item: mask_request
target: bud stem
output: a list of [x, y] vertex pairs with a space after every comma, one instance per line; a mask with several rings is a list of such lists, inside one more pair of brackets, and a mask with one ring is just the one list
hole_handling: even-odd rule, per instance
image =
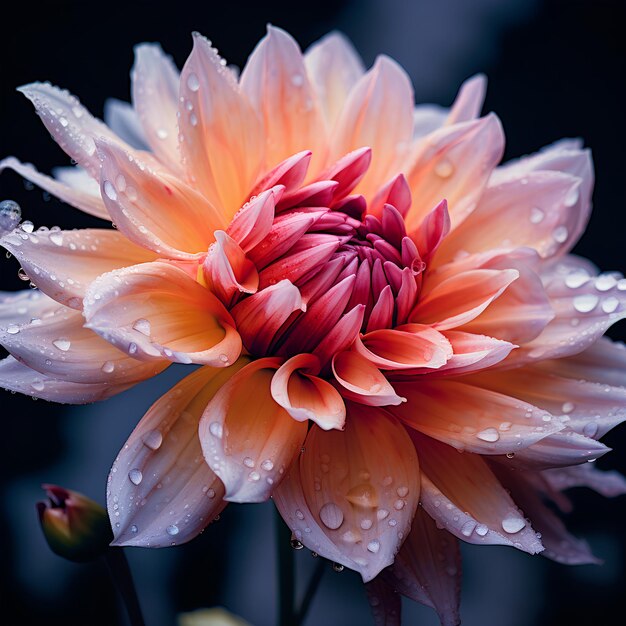
[[112, 579], [122, 598], [127, 611], [131, 626], [145, 626], [144, 620], [129, 565], [122, 548], [114, 547], [110, 547], [104, 554], [105, 561]]

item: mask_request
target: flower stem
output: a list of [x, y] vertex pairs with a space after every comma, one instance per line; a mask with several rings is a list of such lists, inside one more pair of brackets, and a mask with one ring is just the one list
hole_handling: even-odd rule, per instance
[[325, 570], [328, 563], [325, 559], [319, 558], [306, 590], [300, 607], [296, 614], [296, 624], [300, 625], [304, 622], [312, 601], [317, 590]]
[[146, 626], [143, 617], [137, 594], [128, 562], [122, 548], [115, 547], [111, 547], [104, 553], [104, 559], [106, 563], [112, 579], [122, 598], [127, 611], [131, 626]]
[[278, 587], [279, 599], [279, 626], [297, 626], [298, 622], [295, 617], [294, 610], [295, 574], [293, 555], [293, 550], [290, 543], [291, 539], [291, 532], [282, 519], [277, 510], [276, 512], [276, 535], [278, 562], [278, 573], [279, 583]]

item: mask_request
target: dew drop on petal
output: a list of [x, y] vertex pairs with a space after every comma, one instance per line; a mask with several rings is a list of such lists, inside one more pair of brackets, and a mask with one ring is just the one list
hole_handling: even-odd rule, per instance
[[454, 167], [452, 163], [447, 159], [443, 159], [435, 165], [434, 171], [436, 175], [442, 178], [448, 178], [452, 175], [454, 171]]
[[274, 466], [273, 462], [269, 459], [265, 459], [261, 464], [261, 468], [266, 471], [270, 471], [272, 470]]
[[598, 430], [598, 424], [595, 422], [589, 422], [583, 426], [583, 435], [587, 437], [592, 438], [597, 434]]
[[32, 381], [31, 386], [35, 391], [39, 391], [39, 392], [43, 391], [45, 386], [43, 380], [41, 379], [37, 378]]
[[370, 541], [367, 545], [367, 550], [370, 552], [374, 553], [374, 554], [378, 552], [380, 548], [380, 544], [379, 540], [375, 539]]
[[568, 236], [568, 229], [563, 225], [557, 227], [553, 230], [552, 235], [553, 239], [558, 243], [563, 243], [567, 240]]
[[321, 520], [325, 526], [332, 530], [337, 529], [342, 525], [344, 518], [343, 512], [341, 510], [336, 504], [329, 502], [320, 507], [319, 515]]
[[101, 370], [105, 373], [111, 373], [114, 371], [115, 367], [114, 363], [110, 361], [105, 361], [107, 362], [104, 362], [101, 368]]
[[110, 200], [115, 201], [117, 200], [117, 192], [111, 182], [107, 180], [105, 180], [103, 185], [103, 189], [105, 194]]
[[17, 202], [10, 200], [5, 200], [0, 203], [0, 233], [4, 231], [10, 231], [17, 227], [21, 218], [21, 210], [20, 206]]
[[569, 191], [564, 200], [564, 205], [567, 207], [572, 207], [578, 202], [579, 196], [579, 190], [577, 186]]
[[70, 349], [71, 345], [71, 341], [65, 338], [59, 338], [55, 340], [52, 343], [56, 348], [64, 352], [66, 352]]
[[586, 313], [592, 311], [597, 305], [599, 301], [598, 296], [591, 294], [582, 294], [584, 295], [576, 296], [573, 300], [573, 305], [576, 311], [582, 313]]
[[162, 433], [158, 430], [155, 429], [148, 432], [144, 435], [143, 440], [144, 445], [152, 450], [158, 450], [162, 444], [163, 440]]
[[617, 279], [613, 275], [609, 274], [602, 274], [596, 278], [595, 282], [595, 286], [597, 290], [602, 291], [607, 291], [615, 287], [617, 283]]
[[255, 482], [260, 480], [260, 476], [259, 472], [255, 471], [253, 471], [249, 473], [249, 478], [250, 480]]
[[178, 526], [175, 525], [171, 525], [166, 528], [167, 535], [174, 536], [178, 534], [179, 530]]
[[387, 518], [389, 514], [389, 511], [383, 508], [384, 509], [379, 509], [376, 514], [379, 521], [383, 520]]
[[619, 305], [619, 300], [615, 297], [611, 296], [603, 301], [601, 307], [603, 312], [609, 314], [615, 312]]
[[538, 224], [543, 221], [545, 216], [545, 212], [541, 209], [537, 207], [532, 207], [530, 213], [530, 222], [533, 224]]
[[295, 539], [291, 539], [290, 544], [292, 548], [296, 550], [300, 550], [304, 548], [304, 546], [299, 540], [294, 538]]
[[149, 337], [151, 332], [151, 327], [150, 323], [147, 319], [139, 318], [133, 323], [132, 328], [137, 331], [144, 335]]
[[476, 534], [482, 537], [483, 537], [487, 534], [489, 530], [487, 526], [483, 524], [478, 524], [475, 530]]
[[187, 80], [187, 86], [192, 92], [196, 92], [199, 90], [200, 84], [198, 77], [195, 73], [194, 74], [193, 72], [188, 75]]
[[581, 286], [589, 280], [589, 276], [587, 272], [583, 270], [578, 270], [568, 274], [565, 278], [565, 282], [566, 286], [570, 288], [575, 289]]
[[575, 406], [573, 403], [569, 402], [564, 402], [561, 408], [562, 412], [566, 414], [570, 413], [574, 410]]
[[62, 246], [63, 244], [63, 234], [57, 231], [52, 231], [49, 235], [49, 239], [54, 245], [58, 246]]
[[476, 522], [475, 522], [471, 520], [467, 520], [469, 521], [465, 522], [461, 529], [461, 534], [462, 534], [466, 537], [470, 537], [471, 535], [474, 531], [476, 527]]
[[136, 534], [138, 531], [138, 527], [135, 525], [131, 525], [130, 528], [131, 533]]
[[502, 520], [501, 525], [504, 531], [510, 534], [514, 534], [520, 532], [526, 525], [525, 520], [520, 517], [512, 517], [510, 518], [506, 518]]
[[332, 564], [332, 566], [333, 570], [338, 573], [342, 572], [344, 570], [344, 566], [336, 562]]
[[372, 527], [373, 523], [371, 519], [365, 519], [361, 520], [360, 525], [360, 527], [364, 530], [368, 530]]
[[130, 470], [128, 475], [129, 479], [134, 485], [138, 485], [142, 482], [143, 476], [143, 475], [140, 469], [135, 468]]
[[475, 436], [483, 441], [492, 443], [498, 441], [500, 436], [496, 428], [492, 427], [480, 431]]
[[250, 468], [253, 468], [255, 464], [253, 459], [250, 457], [246, 457], [243, 459], [243, 463], [246, 467]]
[[14, 324], [9, 324], [7, 328], [6, 327], [6, 332], [11, 335], [14, 335], [19, 333], [20, 329], [18, 325]]
[[211, 434], [217, 438], [222, 438], [223, 434], [223, 427], [221, 423], [217, 422], [212, 422], [209, 427], [209, 430]]

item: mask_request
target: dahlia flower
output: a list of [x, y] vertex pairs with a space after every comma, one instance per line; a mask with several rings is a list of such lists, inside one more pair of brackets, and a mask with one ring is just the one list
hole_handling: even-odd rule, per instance
[[108, 126], [92, 116], [73, 95], [43, 82], [21, 87], [50, 133], [76, 164], [48, 177], [10, 157], [1, 162], [52, 194], [109, 224], [89, 230], [37, 229], [19, 220], [14, 207], [4, 205], [2, 243], [38, 290], [2, 296], [0, 341], [11, 355], [0, 363], [0, 384], [8, 389], [58, 402], [85, 403], [110, 397], [176, 363], [200, 365], [153, 404], [120, 451], [108, 478], [108, 507], [116, 545], [160, 547], [183, 543], [199, 534], [229, 502], [273, 501], [298, 543], [363, 575], [376, 621], [387, 624], [399, 619], [399, 592], [436, 610], [443, 624], [458, 624], [460, 561], [458, 540], [480, 545], [501, 544], [570, 564], [597, 562], [586, 543], [570, 534], [547, 502], [567, 509], [566, 488], [583, 485], [609, 496], [625, 492], [624, 478], [590, 464], [609, 449], [598, 439], [626, 417], [625, 349], [601, 336], [612, 323], [626, 316], [626, 280], [616, 273], [600, 274], [590, 262], [570, 254], [589, 217], [593, 180], [591, 156], [577, 140], [563, 140], [527, 157], [500, 166], [505, 141], [501, 125], [494, 113], [480, 118], [486, 79], [478, 75], [464, 83], [451, 109], [415, 105], [410, 79], [394, 61], [382, 55], [367, 72], [349, 42], [331, 33], [303, 54], [286, 32], [271, 26], [238, 77], [206, 39], [195, 33], [192, 51], [181, 72], [156, 44], [138, 45], [132, 77], [132, 106], [115, 101], [108, 108]]

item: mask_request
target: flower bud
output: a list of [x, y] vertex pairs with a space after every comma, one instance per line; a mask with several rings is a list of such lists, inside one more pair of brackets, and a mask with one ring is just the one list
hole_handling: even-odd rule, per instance
[[42, 488], [46, 491], [48, 501], [36, 503], [37, 509], [42, 529], [49, 546], [56, 554], [69, 560], [79, 562], [92, 560], [104, 554], [113, 538], [107, 514], [104, 508], [94, 501], [77, 492], [54, 485], [43, 484]]

